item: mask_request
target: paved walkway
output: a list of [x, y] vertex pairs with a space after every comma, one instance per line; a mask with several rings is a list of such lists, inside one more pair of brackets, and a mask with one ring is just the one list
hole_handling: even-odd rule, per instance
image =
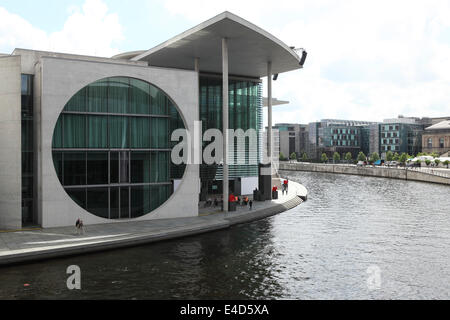
[[44, 259], [137, 245], [192, 235], [228, 228], [233, 225], [253, 221], [274, 215], [290, 209], [298, 205], [302, 202], [299, 196], [305, 197], [308, 193], [302, 185], [290, 181], [289, 188], [289, 193], [274, 201], [254, 202], [252, 211], [247, 207], [239, 207], [237, 211], [226, 214], [218, 212], [212, 208], [201, 208], [199, 217], [154, 220], [150, 221], [130, 222], [85, 226], [85, 234], [77, 235], [75, 227], [64, 227], [11, 232], [0, 232], [0, 265]]

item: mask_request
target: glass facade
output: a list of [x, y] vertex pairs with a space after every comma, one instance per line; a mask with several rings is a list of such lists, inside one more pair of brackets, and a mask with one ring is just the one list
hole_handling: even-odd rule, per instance
[[420, 152], [422, 147], [422, 137], [423, 125], [411, 124], [395, 123], [397, 124], [384, 124], [380, 125], [380, 149], [381, 153], [389, 151], [400, 153], [407, 153], [411, 155], [414, 155]]
[[78, 205], [97, 216], [110, 219], [122, 219], [135, 218], [148, 214], [166, 201], [173, 193], [173, 180], [183, 177], [185, 167], [172, 165], [170, 159], [171, 146], [170, 137], [173, 130], [184, 127], [181, 117], [171, 100], [159, 89], [144, 81], [125, 77], [115, 77], [100, 80], [80, 90], [65, 106], [55, 126], [52, 145], [53, 149], [53, 160], [58, 178], [68, 194]]
[[36, 224], [37, 220], [34, 211], [33, 195], [34, 191], [33, 187], [34, 183], [33, 156], [34, 156], [33, 147], [33, 142], [34, 136], [33, 132], [34, 128], [33, 121], [33, 75], [21, 74], [21, 140], [22, 174], [22, 224], [25, 225]]
[[[235, 165], [229, 165], [229, 178], [232, 179], [239, 177], [249, 177], [258, 175], [258, 165], [261, 155], [262, 131], [262, 95], [261, 97], [262, 83], [258, 80], [241, 80], [230, 77], [229, 86], [229, 129], [242, 129], [244, 132], [250, 129], [256, 130], [258, 143], [257, 152], [249, 152], [249, 139], [246, 139], [245, 152], [245, 164]], [[205, 75], [201, 75], [200, 80], [200, 119], [202, 122], [204, 132], [209, 129], [218, 129], [222, 131], [222, 81], [221, 77]], [[218, 165], [213, 167], [204, 165], [201, 169], [201, 173], [202, 179], [209, 179], [222, 180], [222, 167]], [[237, 144], [235, 144], [234, 157], [236, 162], [239, 155], [237, 151]]]

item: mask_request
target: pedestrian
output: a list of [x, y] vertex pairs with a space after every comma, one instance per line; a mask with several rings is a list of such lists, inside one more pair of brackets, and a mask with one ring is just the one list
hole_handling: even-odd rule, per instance
[[79, 234], [80, 228], [80, 223], [81, 219], [79, 218], [78, 218], [75, 225], [76, 227], [76, 233]]
[[80, 219], [79, 225], [79, 229], [81, 234], [84, 234], [84, 225], [83, 220]]
[[249, 210], [252, 210], [253, 202], [251, 199], [249, 202]]

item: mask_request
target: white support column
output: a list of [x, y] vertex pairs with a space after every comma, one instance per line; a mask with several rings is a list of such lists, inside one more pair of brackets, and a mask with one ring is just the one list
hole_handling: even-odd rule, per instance
[[195, 58], [194, 61], [194, 71], [199, 72], [199, 58]]
[[229, 189], [229, 182], [228, 159], [228, 147], [229, 143], [228, 139], [229, 117], [229, 96], [228, 61], [228, 43], [226, 38], [222, 38], [222, 61], [223, 69], [222, 73], [223, 81], [223, 208], [224, 212], [228, 212], [229, 206], [228, 207]]
[[273, 146], [272, 124], [272, 63], [269, 61], [267, 65], [268, 81], [268, 131], [267, 135], [268, 149], [268, 155], [270, 163], [272, 166]]
[[[199, 117], [194, 125], [194, 139], [193, 143], [194, 149], [193, 162], [196, 166], [201, 164], [203, 160], [202, 139], [202, 127], [200, 124], [200, 119]], [[194, 71], [197, 72], [197, 82], [200, 89], [199, 61], [199, 58], [195, 58], [194, 61]], [[200, 98], [199, 96], [198, 103], [198, 110], [200, 110]], [[199, 116], [200, 117], [200, 113]]]

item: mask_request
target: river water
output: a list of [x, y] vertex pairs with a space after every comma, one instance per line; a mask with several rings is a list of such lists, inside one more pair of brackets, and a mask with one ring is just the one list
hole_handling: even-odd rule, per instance
[[[305, 185], [309, 191], [309, 200], [294, 209], [271, 218], [221, 231], [133, 248], [46, 261], [32, 264], [0, 268], [0, 299], [209, 299], [450, 299], [450, 190], [449, 186], [377, 178], [302, 172], [284, 172], [289, 178]], [[72, 264], [81, 267], [81, 291], [69, 291], [66, 285], [66, 268]]]

